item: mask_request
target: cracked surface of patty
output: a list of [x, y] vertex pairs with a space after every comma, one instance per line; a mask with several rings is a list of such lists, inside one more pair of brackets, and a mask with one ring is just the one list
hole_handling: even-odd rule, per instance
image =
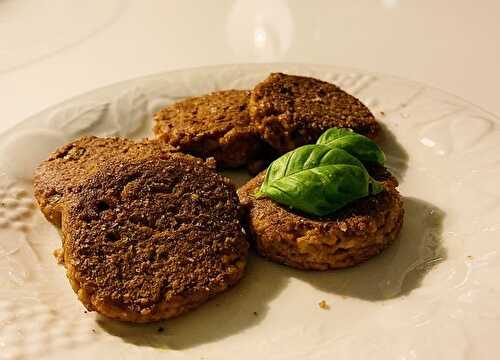
[[273, 261], [301, 269], [322, 270], [341, 268], [355, 265], [366, 260], [380, 252], [395, 240], [401, 229], [404, 213], [401, 198], [396, 188], [398, 182], [383, 167], [370, 170], [373, 177], [381, 181], [385, 189], [382, 193], [357, 200], [330, 216], [324, 217], [311, 217], [295, 212], [267, 198], [256, 199], [254, 195], [262, 183], [265, 174], [261, 173], [237, 191], [246, 213], [246, 221], [256, 247], [261, 255]]
[[34, 195], [42, 212], [49, 221], [60, 228], [61, 224], [61, 212], [68, 194], [74, 189], [77, 184], [95, 173], [98, 168], [112, 159], [141, 158], [155, 154], [159, 155], [175, 150], [165, 143], [153, 140], [136, 141], [120, 138], [100, 138], [92, 136], [86, 136], [73, 141], [61, 147], [52, 153], [47, 160], [43, 161], [37, 168], [34, 175]]
[[202, 158], [215, 157], [219, 166], [232, 168], [242, 166], [258, 156], [265, 144], [260, 138], [256, 129], [249, 116], [248, 109], [248, 103], [250, 96], [250, 92], [246, 90], [227, 90], [214, 92], [210, 94], [186, 99], [168, 106], [157, 113], [154, 118], [154, 132], [159, 139], [163, 140], [182, 151]]
[[228, 180], [205, 165], [202, 160], [179, 153], [166, 153], [161, 156], [152, 155], [138, 159], [109, 159], [106, 165], [98, 168], [93, 175], [77, 185], [62, 214], [63, 254], [68, 277], [74, 290], [86, 308], [115, 319], [134, 322], [149, 322], [173, 317], [201, 304], [214, 295], [235, 284], [243, 276], [248, 246], [240, 221], [239, 204], [235, 189]]
[[342, 90], [335, 85], [314, 78], [276, 73], [272, 73], [269, 77], [257, 85], [252, 92], [250, 100], [250, 115], [263, 139], [279, 152], [284, 153], [302, 145], [315, 142], [322, 133], [331, 127], [342, 127], [351, 128], [356, 132], [371, 138], [376, 137], [379, 131], [379, 126], [370, 110], [356, 98]]

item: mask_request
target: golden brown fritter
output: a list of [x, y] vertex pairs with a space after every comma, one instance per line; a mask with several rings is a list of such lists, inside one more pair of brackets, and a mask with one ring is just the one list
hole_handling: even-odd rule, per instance
[[190, 98], [173, 104], [158, 112], [155, 116], [154, 132], [158, 138], [163, 140], [182, 151], [203, 158], [214, 157], [219, 166], [232, 168], [242, 166], [258, 156], [264, 145], [250, 119], [248, 111], [248, 103], [251, 92], [244, 90], [225, 90], [211, 93], [203, 96]]
[[258, 251], [261, 255], [273, 261], [301, 269], [324, 270], [352, 266], [364, 261], [377, 254], [394, 241], [399, 233], [403, 220], [404, 212], [400, 196], [396, 188], [397, 182], [385, 169], [380, 168], [370, 173], [384, 184], [385, 191], [376, 195], [360, 199], [328, 217], [311, 217], [295, 212], [267, 198], [256, 199], [254, 195], [263, 181], [264, 172], [246, 183], [238, 192], [240, 200], [246, 211], [246, 221]]
[[369, 109], [357, 99], [332, 84], [313, 78], [276, 73], [272, 73], [269, 77], [257, 85], [252, 92], [250, 102], [250, 115], [262, 138], [280, 153], [284, 153], [302, 145], [315, 142], [320, 135], [329, 128], [336, 127], [351, 128], [356, 132], [371, 138], [375, 138], [379, 131], [379, 126]]
[[78, 139], [61, 147], [51, 154], [48, 159], [40, 164], [34, 173], [34, 195], [42, 212], [49, 221], [60, 228], [61, 222], [61, 211], [67, 195], [79, 182], [94, 174], [101, 165], [107, 163], [110, 159], [123, 158], [140, 158], [154, 154], [161, 154], [175, 150], [163, 142], [147, 140], [139, 141], [117, 138], [102, 138], [87, 136]]
[[160, 156], [155, 154], [137, 159], [111, 158], [84, 181], [79, 183], [66, 201], [62, 214], [63, 254], [68, 277], [75, 292], [88, 310], [93, 310], [113, 319], [135, 322], [151, 322], [176, 316], [197, 306], [236, 283], [243, 276], [248, 246], [240, 221], [239, 204], [235, 189], [226, 178], [218, 174], [199, 159], [179, 153], [165, 153]]

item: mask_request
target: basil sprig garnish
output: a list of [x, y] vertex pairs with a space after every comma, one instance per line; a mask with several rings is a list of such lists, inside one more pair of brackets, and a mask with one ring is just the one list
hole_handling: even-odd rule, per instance
[[350, 129], [342, 128], [330, 128], [321, 135], [317, 141], [317, 144], [325, 145], [334, 148], [341, 148], [357, 158], [364, 163], [376, 163], [383, 165], [385, 161], [385, 156], [382, 150], [378, 146], [377, 144], [367, 137], [356, 133]]
[[[376, 145], [371, 147], [377, 154], [369, 152], [370, 146], [367, 142], [354, 136], [352, 132], [342, 134], [330, 132], [329, 137], [323, 137], [326, 133], [322, 135], [325, 144], [317, 144], [305, 145], [287, 153], [271, 163], [267, 170], [265, 178], [260, 189], [257, 193], [257, 197], [268, 197], [279, 203], [312, 215], [319, 216], [329, 215], [357, 199], [382, 192], [384, 187], [371, 177], [361, 161], [381, 163], [385, 158], [383, 153]], [[362, 148], [357, 148], [355, 144], [362, 144]], [[362, 154], [362, 159], [353, 155]]]

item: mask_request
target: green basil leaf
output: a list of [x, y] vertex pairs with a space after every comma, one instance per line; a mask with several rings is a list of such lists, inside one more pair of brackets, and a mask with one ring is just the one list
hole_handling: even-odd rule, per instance
[[317, 144], [324, 145], [334, 148], [339, 148], [346, 151], [360, 160], [364, 163], [377, 163], [381, 165], [385, 164], [385, 156], [382, 150], [378, 146], [377, 144], [367, 137], [356, 133], [349, 129], [341, 128], [331, 128], [324, 132], [317, 141]]
[[382, 186], [376, 181], [371, 178], [361, 162], [344, 150], [321, 145], [305, 145], [286, 154], [274, 161], [269, 167], [257, 197], [266, 196], [277, 202], [313, 215], [322, 216], [330, 214], [357, 199], [383, 190]]
[[272, 163], [269, 167], [266, 174], [266, 182], [274, 181], [285, 176], [291, 175], [300, 171], [324, 165], [341, 164], [348, 164], [363, 167], [363, 164], [356, 158], [344, 150], [333, 148], [323, 145], [310, 144], [302, 146], [283, 155]]

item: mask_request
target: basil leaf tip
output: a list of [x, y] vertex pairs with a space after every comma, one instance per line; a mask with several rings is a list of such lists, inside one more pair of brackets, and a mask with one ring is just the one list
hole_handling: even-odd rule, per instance
[[380, 192], [384, 191], [384, 188], [381, 184], [381, 183], [371, 178], [370, 183], [370, 194], [373, 195], [379, 194]]
[[265, 195], [260, 189], [258, 190], [254, 193], [254, 197], [258, 199], [258, 198], [265, 197]]

